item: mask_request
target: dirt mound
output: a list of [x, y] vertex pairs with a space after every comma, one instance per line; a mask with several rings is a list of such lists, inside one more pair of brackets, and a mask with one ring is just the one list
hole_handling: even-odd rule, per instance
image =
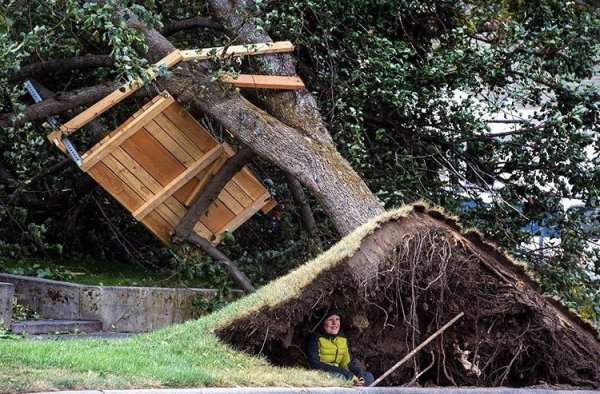
[[408, 215], [386, 219], [361, 239], [358, 251], [323, 270], [294, 296], [282, 295], [282, 302], [269, 306], [263, 306], [255, 313], [247, 314], [219, 329], [217, 335], [237, 348], [253, 354], [262, 354], [278, 365], [305, 365], [304, 349], [307, 337], [318, 325], [322, 310], [333, 304], [343, 312], [343, 328], [352, 341], [354, 353], [377, 377], [459, 312], [464, 312], [465, 316], [422, 351], [413, 360], [397, 370], [382, 383], [390, 385], [400, 385], [412, 382], [425, 385], [516, 386], [548, 384], [600, 387], [600, 344], [595, 328], [553, 300], [541, 296], [535, 283], [522, 268], [481, 238], [476, 232], [462, 233], [458, 224], [436, 211], [416, 205]]

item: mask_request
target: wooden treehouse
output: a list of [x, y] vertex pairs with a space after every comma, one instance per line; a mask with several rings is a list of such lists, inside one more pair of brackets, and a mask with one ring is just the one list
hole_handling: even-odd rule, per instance
[[[141, 81], [135, 81], [119, 88], [48, 135], [49, 140], [76, 161], [82, 170], [87, 173], [165, 244], [170, 245], [173, 233], [190, 206], [201, 193], [209, 181], [235, 152], [228, 144], [219, 142], [166, 91], [155, 97], [117, 128], [80, 156], [69, 139], [70, 135], [132, 94], [143, 85]], [[270, 194], [249, 168], [243, 167], [225, 186], [203, 216], [198, 220], [193, 229], [196, 234], [216, 245], [221, 241], [225, 233], [234, 231], [261, 209], [265, 214], [276, 205]], [[239, 56], [286, 52], [292, 51], [294, 47], [289, 41], [196, 50], [174, 51], [145, 72], [150, 79], [156, 79], [159, 67], [170, 68], [182, 61], [207, 59], [211, 56]], [[297, 76], [241, 75], [237, 77], [222, 76], [221, 82], [244, 88], [269, 89], [299, 89], [305, 86]]]

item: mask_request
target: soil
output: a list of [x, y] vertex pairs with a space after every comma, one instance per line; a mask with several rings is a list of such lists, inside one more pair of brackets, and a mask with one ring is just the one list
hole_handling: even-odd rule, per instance
[[411, 215], [386, 223], [362, 241], [360, 251], [331, 269], [323, 272], [293, 300], [236, 321], [216, 333], [235, 347], [251, 354], [262, 354], [277, 365], [291, 366], [306, 365], [305, 347], [308, 337], [318, 326], [325, 310], [333, 305], [342, 311], [343, 330], [351, 340], [353, 354], [376, 376], [380, 375], [458, 313], [464, 312], [465, 316], [408, 362], [387, 377], [380, 385], [501, 386], [567, 385], [600, 388], [600, 343], [596, 329], [553, 300], [541, 296], [536, 284], [522, 269], [475, 232], [462, 233], [459, 225], [438, 212], [417, 206]]

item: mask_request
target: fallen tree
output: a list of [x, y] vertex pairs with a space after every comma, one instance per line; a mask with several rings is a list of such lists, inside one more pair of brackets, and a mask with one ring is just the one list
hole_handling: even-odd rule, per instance
[[[402, 212], [383, 217], [381, 228], [365, 227], [299, 272], [306, 274], [300, 286], [290, 288], [290, 277], [264, 289], [257, 297], [269, 296], [262, 310], [242, 301], [248, 307], [232, 324], [221, 327], [219, 334], [232, 344], [252, 352], [264, 351], [274, 362], [285, 364], [297, 361], [290, 349], [301, 348], [304, 336], [315, 324], [314, 310], [335, 303], [353, 318], [349, 328], [356, 339], [355, 345], [374, 372], [380, 373], [457, 312], [465, 312], [465, 318], [412, 363], [398, 370], [388, 383], [406, 382], [416, 378], [420, 383], [496, 385], [528, 385], [543, 382], [598, 386], [598, 368], [593, 362], [598, 356], [598, 345], [592, 329], [576, 316], [540, 296], [534, 283], [518, 268], [473, 233], [460, 234], [457, 226], [439, 215], [421, 209], [404, 219]], [[379, 201], [336, 149], [316, 106], [316, 101], [309, 92], [267, 94], [252, 102], [237, 91], [224, 89], [213, 77], [219, 66], [208, 62], [178, 66], [170, 78], [159, 83], [182, 102], [227, 128], [239, 140], [260, 156], [271, 161], [302, 183], [322, 204], [340, 234], [347, 234], [383, 211]], [[209, 1], [214, 16], [233, 37], [242, 42], [270, 41], [270, 37], [255, 26], [246, 1]], [[142, 33], [148, 47], [148, 58], [155, 61], [175, 49], [174, 43], [124, 9], [115, 19]], [[56, 99], [45, 107], [30, 106], [25, 119], [40, 119], [96, 100], [105, 87], [81, 90], [66, 101]], [[463, 142], [501, 137], [507, 134], [471, 136], [472, 128], [466, 125], [464, 139], [447, 139], [425, 133], [407, 146], [429, 146], [450, 151]], [[253, 66], [263, 73], [294, 74], [295, 70], [292, 58], [286, 55], [274, 55]], [[412, 122], [394, 118], [399, 112], [389, 111], [393, 118], [382, 120], [403, 129]], [[408, 100], [425, 113], [430, 100]], [[384, 109], [365, 119], [381, 125]], [[0, 115], [0, 122], [13, 122], [14, 115], [8, 113]], [[483, 181], [487, 180], [487, 169], [482, 176], [477, 164], [473, 168]], [[532, 134], [530, 127], [511, 134]], [[403, 113], [414, 112], [415, 108], [407, 103]], [[414, 128], [431, 126], [416, 120]], [[429, 172], [437, 175], [438, 166], [433, 166]], [[503, 71], [511, 74], [510, 61]], [[376, 151], [368, 158], [380, 159]], [[226, 261], [225, 257], [214, 254], [217, 260]], [[455, 169], [449, 161], [446, 168]]]
[[504, 254], [475, 231], [463, 231], [455, 219], [421, 203], [387, 213], [362, 226], [315, 260], [269, 285], [235, 306], [239, 312], [220, 324], [217, 333], [222, 339], [236, 347], [252, 354], [262, 353], [278, 365], [297, 365], [305, 362], [302, 350], [307, 337], [319, 322], [320, 311], [333, 305], [342, 310], [346, 333], [352, 338], [355, 354], [378, 376], [457, 314], [464, 311], [465, 316], [412, 360], [391, 374], [384, 383], [391, 385], [401, 385], [413, 381], [425, 385], [510, 386], [528, 386], [544, 384], [600, 387], [600, 343], [595, 328], [555, 300], [541, 296], [537, 283], [523, 265]]

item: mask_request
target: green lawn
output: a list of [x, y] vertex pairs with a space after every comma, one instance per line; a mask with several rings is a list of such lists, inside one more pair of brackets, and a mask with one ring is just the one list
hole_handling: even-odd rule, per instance
[[0, 340], [0, 392], [14, 392], [36, 390], [93, 388], [97, 389], [122, 388], [216, 386], [312, 386], [339, 385], [343, 383], [320, 373], [299, 369], [292, 371], [272, 366], [265, 360], [236, 351], [223, 343], [212, 333], [216, 317], [211, 315], [205, 318], [144, 335], [121, 340], [71, 340], [46, 342], [8, 339]]

